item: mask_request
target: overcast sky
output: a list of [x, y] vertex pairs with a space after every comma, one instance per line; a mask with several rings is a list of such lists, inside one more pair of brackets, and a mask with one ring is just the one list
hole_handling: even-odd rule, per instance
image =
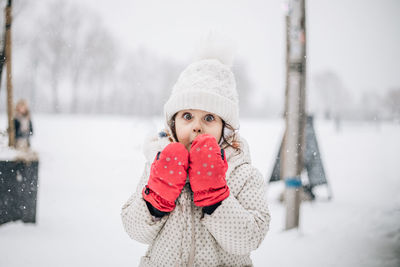
[[[236, 48], [236, 56], [246, 63], [259, 96], [267, 94], [278, 99], [282, 99], [284, 87], [285, 33], [283, 0], [204, 0], [200, 1], [188, 0], [148, 0], [144, 1], [132, 0], [88, 0], [82, 1], [74, 0], [78, 4], [94, 9], [101, 15], [105, 24], [127, 49], [145, 47], [160, 55], [178, 60], [185, 64], [190, 63], [193, 52], [199, 39], [210, 30], [216, 30], [223, 33], [234, 41]], [[381, 92], [390, 87], [400, 86], [400, 74], [398, 70], [400, 62], [400, 0], [395, 0], [307, 0], [308, 86], [312, 86], [312, 75], [325, 70], [332, 70], [341, 77], [345, 86], [354, 92], [358, 93], [364, 90], [376, 90]]]

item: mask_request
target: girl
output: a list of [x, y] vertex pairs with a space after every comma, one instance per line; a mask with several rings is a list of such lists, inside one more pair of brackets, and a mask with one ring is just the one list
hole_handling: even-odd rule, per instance
[[14, 128], [15, 126], [15, 147], [18, 149], [25, 150], [30, 147], [30, 137], [33, 133], [32, 123], [31, 121], [29, 109], [27, 102], [23, 98], [17, 102], [15, 109]]
[[181, 74], [164, 108], [167, 126], [164, 131], [144, 145], [144, 150], [147, 161], [145, 169], [136, 191], [122, 208], [122, 220], [126, 231], [130, 237], [140, 242], [150, 245], [145, 256], [141, 258], [140, 266], [251, 266], [250, 252], [259, 247], [269, 228], [270, 215], [264, 196], [264, 185], [262, 175], [251, 164], [248, 146], [245, 140], [239, 137], [237, 131], [239, 127], [238, 112], [238, 98], [234, 76], [229, 67], [215, 59], [204, 59], [189, 65]]

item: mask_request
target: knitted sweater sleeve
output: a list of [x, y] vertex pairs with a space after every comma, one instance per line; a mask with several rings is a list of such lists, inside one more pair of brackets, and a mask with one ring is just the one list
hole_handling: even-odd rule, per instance
[[265, 198], [265, 187], [261, 173], [249, 164], [245, 164], [235, 169], [232, 173], [231, 180], [241, 181], [245, 181], [236, 195], [232, 194], [226, 199], [222, 203], [211, 215], [205, 214], [202, 222], [224, 250], [232, 254], [241, 255], [247, 254], [259, 247], [269, 229], [270, 215]]
[[147, 182], [149, 175], [150, 164], [146, 163], [145, 169], [138, 185], [135, 193], [129, 198], [127, 202], [123, 205], [121, 215], [124, 228], [128, 235], [133, 239], [139, 242], [146, 244], [151, 244], [167, 220], [168, 216], [164, 216], [163, 218], [158, 218], [151, 215], [145, 201], [142, 196], [141, 192]]

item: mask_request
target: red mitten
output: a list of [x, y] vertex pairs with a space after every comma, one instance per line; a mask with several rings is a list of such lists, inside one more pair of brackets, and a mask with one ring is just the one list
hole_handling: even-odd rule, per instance
[[172, 211], [175, 207], [175, 201], [180, 194], [186, 182], [187, 177], [188, 159], [189, 153], [183, 144], [179, 143], [170, 143], [165, 147], [163, 151], [158, 153], [151, 167], [150, 175], [148, 183], [142, 192], [143, 198], [159, 211], [168, 212]]
[[229, 196], [229, 189], [226, 183], [225, 176], [228, 166], [223, 150], [219, 146], [215, 138], [207, 133], [196, 137], [193, 142], [190, 150], [189, 159], [190, 164], [189, 169], [189, 177], [192, 190], [194, 194], [194, 201], [195, 205], [202, 207], [213, 205], [223, 200]]

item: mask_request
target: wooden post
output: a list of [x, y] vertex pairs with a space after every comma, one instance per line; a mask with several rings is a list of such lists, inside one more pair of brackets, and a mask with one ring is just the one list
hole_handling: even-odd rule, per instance
[[290, 0], [289, 3], [287, 17], [287, 65], [286, 88], [285, 111], [286, 129], [281, 154], [282, 177], [285, 179], [285, 193], [284, 197], [286, 205], [286, 230], [298, 227], [299, 225], [300, 204], [301, 172], [303, 169], [303, 161], [305, 137], [304, 131], [305, 125], [305, 93], [306, 49], [305, 8], [305, 0]]
[[13, 107], [14, 109], [13, 100], [12, 74], [12, 66], [11, 61], [12, 51], [11, 47], [12, 45], [11, 32], [12, 12], [11, 14], [12, 8], [12, 1], [8, 0], [8, 3], [6, 9], [6, 53], [7, 81], [7, 101], [8, 121], [8, 125], [9, 147], [13, 147], [15, 143], [15, 133], [13, 117]]
[[2, 76], [3, 68], [5, 61], [5, 50], [6, 46], [5, 37], [5, 32], [4, 30], [4, 35], [2, 37], [1, 42], [0, 59], [0, 90], [1, 92]]

